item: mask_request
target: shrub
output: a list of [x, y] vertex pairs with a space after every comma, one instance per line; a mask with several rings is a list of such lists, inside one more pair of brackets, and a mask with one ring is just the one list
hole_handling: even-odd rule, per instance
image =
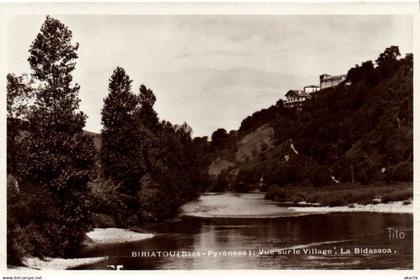
[[322, 166], [318, 165], [313, 165], [312, 169], [310, 172], [309, 179], [310, 177], [310, 182], [315, 186], [321, 186], [329, 184], [331, 181], [331, 177], [329, 172], [328, 169]]
[[366, 168], [362, 168], [364, 169], [361, 169], [358, 175], [359, 182], [366, 185], [370, 183], [372, 179], [372, 173]]
[[94, 213], [92, 216], [92, 220], [94, 227], [104, 228], [111, 227], [115, 227], [117, 226], [115, 222], [114, 221], [113, 217], [112, 217], [109, 215], [104, 214], [100, 213]]
[[388, 193], [385, 193], [382, 197], [382, 201], [385, 203], [393, 201], [402, 201], [407, 200], [413, 197], [412, 191], [411, 189], [407, 190], [405, 189], [401, 189], [403, 190], [395, 190]]
[[241, 169], [238, 174], [237, 177], [237, 181], [242, 182], [246, 184], [250, 184], [259, 182], [261, 176], [258, 171], [259, 170], [252, 169], [254, 170], [245, 169]]
[[328, 206], [332, 207], [345, 205], [349, 204], [349, 202], [345, 200], [341, 197], [335, 197], [331, 199], [327, 204]]
[[164, 201], [166, 200], [165, 195], [160, 191], [158, 189], [145, 187], [140, 190], [139, 195], [139, 201], [142, 220], [153, 220], [157, 219], [161, 216], [167, 216], [168, 214], [167, 210], [164, 209], [165, 205]]
[[265, 195], [265, 199], [268, 199], [276, 201], [285, 201], [288, 197], [288, 195], [286, 191], [282, 188], [278, 186], [270, 186], [267, 191]]
[[105, 216], [112, 218], [114, 224], [119, 227], [124, 227], [138, 222], [136, 219], [135, 214], [128, 209], [126, 201], [133, 199], [119, 191], [119, 185], [110, 180], [106, 180], [99, 178], [91, 184], [92, 188], [92, 192], [91, 196], [92, 204], [91, 210], [96, 214], [95, 218], [93, 222], [95, 224], [111, 223]]
[[60, 227], [55, 223], [45, 221], [52, 221], [59, 218], [57, 214], [58, 210], [50, 203], [52, 196], [45, 188], [31, 188], [21, 184], [18, 189], [15, 184], [15, 180], [12, 176], [8, 176], [7, 185], [7, 252], [8, 264], [12, 264], [19, 265], [22, 258], [26, 256], [30, 256], [41, 257], [49, 255], [62, 255], [67, 251], [66, 241], [68, 234], [66, 234], [65, 229]]
[[411, 162], [402, 162], [390, 168], [389, 173], [389, 179], [393, 181], [407, 181], [411, 182], [413, 179], [413, 166]]
[[219, 174], [211, 188], [210, 191], [217, 192], [223, 192], [227, 190], [228, 184], [228, 179], [226, 174], [222, 173], [220, 174]]

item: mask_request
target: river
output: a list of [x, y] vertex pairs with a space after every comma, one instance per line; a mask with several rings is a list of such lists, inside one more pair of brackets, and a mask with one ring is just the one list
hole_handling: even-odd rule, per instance
[[122, 269], [140, 270], [161, 269], [378, 269], [413, 269], [413, 243], [412, 238], [413, 214], [395, 214], [358, 212], [338, 213], [315, 213], [295, 212], [270, 201], [264, 200], [262, 193], [239, 194], [226, 193], [220, 194], [209, 194], [201, 195], [199, 200], [189, 203], [183, 207], [180, 216], [173, 220], [146, 225], [144, 229], [157, 235], [153, 238], [136, 242], [83, 248], [79, 257], [109, 256], [106, 261], [79, 267], [75, 269], [110, 269], [112, 265], [121, 265]]

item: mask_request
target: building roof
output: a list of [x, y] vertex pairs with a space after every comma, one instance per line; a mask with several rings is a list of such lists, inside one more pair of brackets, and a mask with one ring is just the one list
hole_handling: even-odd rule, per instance
[[344, 74], [342, 75], [338, 75], [325, 77], [322, 79], [323, 81], [326, 80], [332, 80], [345, 78], [347, 76]]
[[297, 97], [309, 97], [311, 96], [307, 93], [306, 93], [302, 90], [289, 90], [286, 94], [285, 96], [287, 97], [288, 96], [293, 95]]

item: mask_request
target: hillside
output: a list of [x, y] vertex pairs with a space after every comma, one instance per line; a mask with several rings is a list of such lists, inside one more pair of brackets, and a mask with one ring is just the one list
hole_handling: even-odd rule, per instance
[[363, 62], [361, 66], [357, 65], [349, 70], [346, 80], [337, 87], [325, 89], [315, 93], [310, 100], [305, 103], [302, 112], [297, 112], [292, 108], [285, 108], [281, 99], [271, 107], [261, 110], [243, 120], [240, 128], [225, 135], [219, 131], [213, 133], [208, 172], [215, 180], [216, 186], [226, 182], [229, 188], [238, 190], [251, 189], [261, 184], [268, 185], [274, 184], [281, 185], [300, 183], [315, 185], [327, 185], [339, 182], [356, 182], [364, 184], [377, 181], [412, 181], [412, 147], [413, 143], [412, 104], [413, 89], [412, 66], [412, 55], [408, 54], [405, 58], [398, 59], [399, 54], [398, 47], [390, 47], [381, 54], [374, 65], [371, 61]]

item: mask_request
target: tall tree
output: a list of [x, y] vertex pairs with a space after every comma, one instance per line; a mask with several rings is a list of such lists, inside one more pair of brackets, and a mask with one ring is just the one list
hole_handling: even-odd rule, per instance
[[384, 52], [380, 54], [376, 61], [376, 62], [381, 73], [383, 78], [388, 78], [395, 70], [398, 66], [398, 57], [401, 55], [398, 46], [391, 46], [387, 48], [386, 48]]
[[102, 128], [101, 163], [102, 173], [105, 178], [110, 179], [115, 183], [120, 185], [120, 191], [130, 198], [127, 202], [127, 208], [135, 211], [137, 195], [139, 187], [139, 181], [143, 174], [144, 168], [141, 143], [139, 140], [139, 134], [143, 128], [135, 119], [135, 114], [138, 107], [138, 97], [131, 92], [131, 80], [123, 68], [117, 67], [114, 71], [109, 81], [109, 94], [104, 100], [104, 106], [102, 112], [102, 118], [103, 130]]
[[159, 120], [156, 112], [153, 107], [156, 101], [156, 98], [152, 90], [148, 88], [144, 85], [142, 84], [139, 89], [139, 102], [140, 106], [138, 114], [139, 114], [138, 117], [141, 121], [143, 125], [149, 129], [154, 130], [158, 124]]
[[90, 220], [88, 208], [88, 183], [92, 175], [94, 164], [94, 148], [92, 139], [82, 133], [85, 122], [87, 116], [78, 110], [80, 101], [78, 97], [79, 85], [72, 83], [73, 78], [71, 73], [75, 69], [78, 45], [71, 42], [72, 32], [61, 22], [48, 15], [39, 33], [29, 49], [30, 56], [28, 60], [32, 71], [31, 75], [37, 85], [34, 95], [35, 100], [27, 115], [28, 126], [22, 138], [26, 156], [18, 163], [19, 177], [24, 188], [47, 192], [51, 198], [48, 202], [55, 210], [54, 215], [44, 218], [35, 207], [32, 212], [34, 220], [41, 233], [48, 238], [51, 250], [48, 254], [61, 256], [70, 254], [77, 249], [90, 225]]
[[151, 89], [142, 84], [139, 88], [139, 92], [138, 96], [139, 105], [136, 110], [135, 114], [135, 118], [138, 126], [141, 132], [138, 136], [138, 141], [142, 142], [142, 153], [145, 163], [145, 167], [148, 173], [153, 173], [156, 168], [155, 165], [160, 157], [161, 159], [159, 144], [161, 139], [159, 139], [159, 133], [162, 129], [162, 125], [159, 123], [159, 119], [157, 114], [153, 107], [156, 101], [156, 97]]
[[228, 138], [228, 135], [225, 129], [221, 128], [219, 128], [214, 132], [212, 133], [211, 138], [212, 143], [211, 141], [213, 147], [217, 147], [223, 145], [225, 140]]

